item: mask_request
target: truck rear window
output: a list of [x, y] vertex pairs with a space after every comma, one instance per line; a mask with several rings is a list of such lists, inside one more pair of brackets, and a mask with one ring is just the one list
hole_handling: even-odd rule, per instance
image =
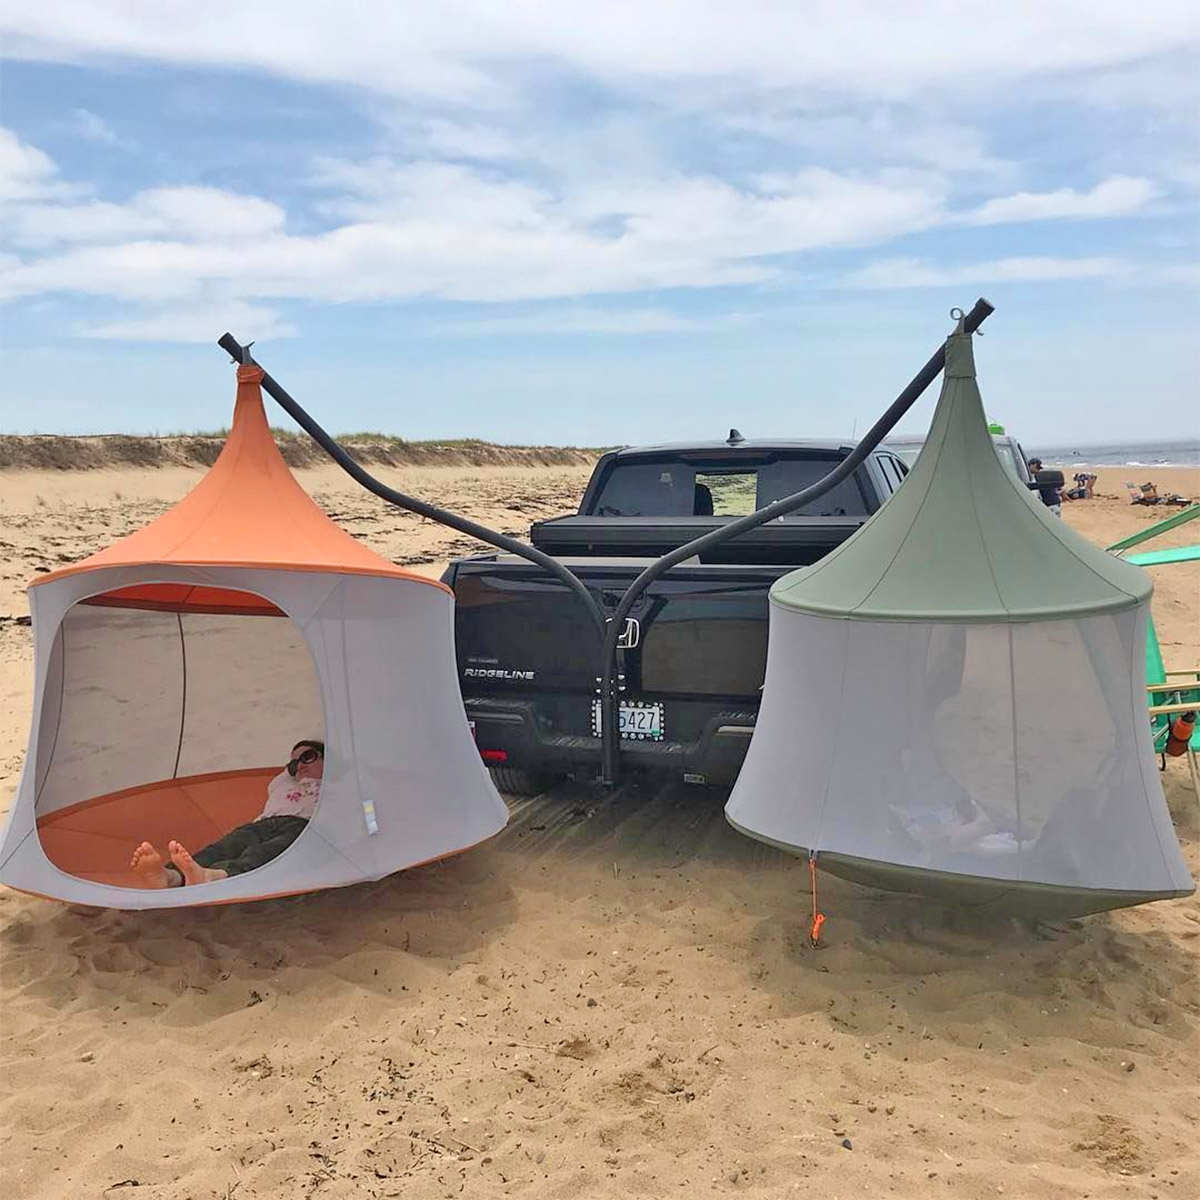
[[[770, 459], [756, 464], [669, 460], [616, 462], [609, 470], [591, 510], [597, 516], [742, 516], [810, 486], [835, 467], [841, 458], [832, 454]], [[853, 476], [799, 511], [798, 515], [857, 516], [870, 512], [859, 481]]]

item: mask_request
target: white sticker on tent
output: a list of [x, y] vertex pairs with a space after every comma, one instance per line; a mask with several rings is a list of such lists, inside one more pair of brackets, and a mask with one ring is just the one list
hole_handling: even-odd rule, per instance
[[362, 801], [362, 807], [365, 821], [369, 834], [373, 835], [378, 833], [378, 826], [375, 814], [375, 810], [373, 802], [367, 798]]

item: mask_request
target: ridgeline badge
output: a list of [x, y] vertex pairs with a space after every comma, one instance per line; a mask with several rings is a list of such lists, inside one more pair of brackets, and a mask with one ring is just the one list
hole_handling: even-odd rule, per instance
[[512, 670], [501, 668], [494, 668], [466, 667], [463, 671], [464, 677], [473, 678], [519, 681], [532, 681], [535, 677], [536, 672], [531, 670]]

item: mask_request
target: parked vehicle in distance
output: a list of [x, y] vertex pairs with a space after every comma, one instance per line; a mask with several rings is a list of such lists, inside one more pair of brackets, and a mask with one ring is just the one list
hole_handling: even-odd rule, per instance
[[[1028, 487], [1035, 482], [1025, 452], [1017, 439], [1005, 434], [993, 434], [992, 439], [1000, 459], [1024, 487]], [[924, 435], [899, 435], [885, 439], [884, 446], [900, 457], [911, 467], [915, 462], [926, 439]]]
[[[699, 783], [731, 784], [740, 769], [756, 720], [766, 658], [769, 588], [780, 575], [825, 556], [859, 528], [900, 486], [908, 467], [890, 448], [880, 447], [848, 478], [806, 509], [764, 525], [671, 570], [642, 596], [623, 629], [622, 753], [625, 766]], [[534, 794], [565, 774], [594, 777], [600, 762], [597, 635], [588, 615], [566, 586], [522, 558], [491, 551], [452, 562], [442, 578], [456, 593], [456, 648], [464, 702], [482, 755], [501, 790]], [[610, 614], [634, 579], [653, 559], [735, 519], [791, 494], [822, 478], [854, 448], [834, 441], [744, 440], [733, 430], [728, 440], [628, 448], [606, 454], [598, 461], [576, 514], [536, 523], [531, 530], [532, 544], [568, 565]]]

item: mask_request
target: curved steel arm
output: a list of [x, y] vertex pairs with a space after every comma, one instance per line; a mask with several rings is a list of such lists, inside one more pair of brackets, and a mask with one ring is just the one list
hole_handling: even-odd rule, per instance
[[[606, 632], [601, 678], [602, 726], [602, 779], [605, 784], [615, 784], [619, 775], [619, 690], [615, 686], [618, 639], [633, 606], [649, 585], [679, 563], [756, 527], [792, 512], [831, 490], [859, 467], [945, 367], [945, 348], [943, 344], [851, 452], [835, 469], [811, 486], [675, 549], [646, 568], [629, 587], [619, 603]], [[958, 330], [973, 333], [995, 308], [981, 297], [969, 313], [959, 321]]]
[[[602, 641], [606, 631], [605, 617], [594, 597], [574, 574], [552, 557], [524, 543], [389, 487], [369, 473], [288, 394], [265, 370], [261, 387], [303, 428], [340, 467], [365, 488], [389, 503], [404, 508], [510, 553], [521, 556], [548, 571], [569, 588], [583, 603]], [[249, 345], [243, 346], [229, 333], [225, 333], [216, 343], [240, 364], [262, 366], [251, 358]]]
[[[386, 486], [363, 468], [265, 371], [261, 387], [354, 479], [378, 497], [537, 564], [560, 580], [583, 602], [604, 645], [600, 694], [603, 707], [602, 734], [602, 781], [610, 786], [618, 780], [620, 767], [619, 704], [616, 669], [619, 638], [632, 607], [650, 584], [681, 562], [771, 520], [787, 515], [831, 490], [856, 470], [944, 368], [945, 349], [942, 345], [853, 450], [835, 469], [811, 486], [673, 550], [644, 570], [626, 591], [612, 618], [606, 620], [597, 602], [580, 580], [558, 561], [528, 545]], [[959, 330], [973, 333], [993, 310], [993, 306], [982, 297], [959, 323]], [[238, 363], [256, 365], [248, 349], [227, 333], [217, 341]]]

